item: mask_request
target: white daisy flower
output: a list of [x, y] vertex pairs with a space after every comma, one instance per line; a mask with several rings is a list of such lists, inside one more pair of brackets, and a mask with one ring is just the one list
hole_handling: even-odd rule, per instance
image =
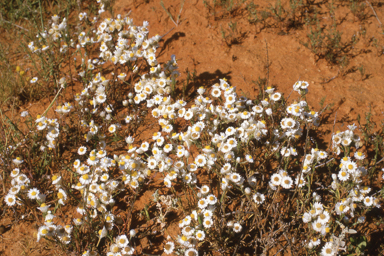
[[261, 114], [263, 111], [263, 107], [259, 105], [255, 105], [257, 106], [253, 106], [252, 109], [255, 113]]
[[311, 154], [307, 154], [305, 157], [305, 161], [304, 159], [306, 165], [308, 165], [312, 164], [314, 159], [316, 159], [313, 157], [315, 156]]
[[233, 227], [233, 231], [236, 233], [238, 233], [242, 231], [242, 226], [238, 223], [234, 223]]
[[166, 177], [165, 179], [164, 177], [164, 181], [163, 181], [165, 186], [168, 188], [172, 187], [172, 183], [170, 179]]
[[14, 186], [9, 189], [9, 194], [16, 195], [18, 195], [16, 194], [20, 191], [21, 187], [18, 185], [16, 185]]
[[206, 209], [204, 210], [203, 210], [202, 214], [204, 218], [212, 218], [213, 217], [213, 213], [212, 210]]
[[4, 198], [5, 203], [9, 206], [11, 206], [15, 205], [16, 201], [16, 196], [11, 194], [7, 194]]
[[281, 186], [286, 189], [290, 189], [292, 187], [293, 183], [292, 179], [288, 176], [286, 176], [282, 178], [281, 182]]
[[139, 186], [139, 184], [137, 180], [132, 180], [130, 183], [131, 187], [135, 189]]
[[253, 200], [256, 202], [254, 203], [261, 204], [265, 201], [265, 196], [262, 194], [258, 192], [256, 192], [254, 196], [253, 194]]
[[208, 204], [212, 205], [216, 204], [217, 200], [216, 196], [212, 194], [208, 195], [206, 199], [208, 203]]
[[197, 250], [193, 248], [190, 248], [186, 250], [184, 255], [187, 256], [197, 256], [199, 255]]
[[271, 176], [271, 181], [274, 186], [279, 186], [281, 184], [282, 178], [280, 175], [281, 174], [276, 173]]
[[357, 164], [355, 162], [351, 161], [347, 161], [343, 166], [345, 166], [346, 170], [350, 173], [354, 173], [357, 169]]
[[23, 117], [25, 117], [29, 115], [28, 111], [24, 111], [22, 112], [21, 112], [20, 116]]
[[83, 166], [78, 167], [76, 170], [77, 173], [81, 175], [86, 174], [90, 172], [90, 168], [86, 165], [81, 165]]
[[338, 174], [338, 177], [340, 181], [347, 181], [349, 178], [349, 171], [348, 173], [345, 169], [341, 169]]
[[304, 165], [303, 168], [302, 173], [306, 173], [310, 172], [311, 169], [312, 168], [306, 165]]
[[174, 247], [175, 247], [173, 242], [167, 242], [164, 246], [164, 251], [166, 254], [170, 254], [173, 253]]
[[209, 188], [207, 185], [203, 185], [200, 189], [200, 192], [203, 196], [204, 195], [208, 194], [210, 189]]
[[324, 208], [322, 203], [320, 202], [315, 202], [313, 206], [315, 211], [316, 211], [316, 215], [315, 213], [316, 216], [320, 214], [320, 212], [321, 214]]
[[235, 128], [230, 126], [230, 127], [227, 128], [225, 132], [225, 135], [228, 137], [234, 134], [235, 134], [236, 130]]
[[144, 153], [145, 152], [148, 151], [149, 147], [149, 143], [147, 142], [143, 142], [140, 147], [141, 151], [142, 149]]
[[292, 118], [283, 118], [280, 123], [282, 128], [285, 129], [293, 129], [295, 127], [296, 123], [296, 121]]
[[40, 228], [39, 226], [37, 237], [37, 242], [40, 242], [38, 241], [42, 238], [41, 237], [45, 236], [50, 235], [49, 232], [50, 234], [48, 227], [46, 226], [41, 226]]
[[77, 151], [79, 155], [83, 155], [87, 152], [87, 148], [84, 146], [80, 146], [82, 147], [79, 147], [78, 151]]
[[109, 126], [108, 131], [111, 133], [115, 133], [116, 129], [116, 125], [114, 124], [113, 124]]
[[231, 145], [230, 145], [226, 143], [224, 144], [220, 147], [220, 151], [224, 153], [227, 153], [231, 151], [232, 149]]
[[64, 244], [69, 244], [71, 242], [71, 238], [70, 235], [66, 234], [65, 234], [61, 236], [59, 236], [59, 240]]
[[195, 236], [197, 240], [202, 241], [204, 240], [205, 236], [205, 235], [204, 231], [200, 230], [196, 232]]
[[368, 194], [371, 190], [372, 189], [368, 186], [363, 186], [362, 188], [361, 186], [360, 192], [365, 195], [366, 194]]
[[332, 242], [327, 242], [323, 247], [320, 254], [322, 256], [335, 256], [337, 254], [337, 250]]
[[349, 207], [350, 206], [347, 206], [340, 202], [338, 202], [337, 204], [336, 202], [335, 209], [335, 210], [338, 215], [345, 214], [347, 211], [348, 213]]
[[182, 179], [183, 177], [183, 182], [187, 183], [187, 184], [192, 182], [192, 175], [189, 173], [185, 175], [183, 175]]
[[184, 117], [185, 120], [190, 120], [193, 116], [193, 111], [191, 110], [189, 110], [185, 112]]
[[213, 224], [213, 222], [212, 218], [204, 218], [203, 222], [203, 226], [206, 228], [210, 228]]
[[16, 182], [19, 184], [29, 184], [30, 182], [30, 181], [25, 174], [21, 174], [16, 177]]
[[282, 147], [281, 152], [280, 150], [281, 155], [285, 157], [289, 157], [291, 155], [291, 151], [290, 149], [286, 147]]
[[351, 138], [347, 137], [342, 139], [341, 144], [345, 147], [349, 146], [351, 143], [352, 142]]
[[149, 159], [147, 164], [148, 168], [150, 168], [152, 170], [156, 168], [157, 167], [157, 163], [156, 159], [152, 158], [150, 159]]
[[39, 208], [38, 206], [37, 209], [44, 213], [47, 212], [50, 206], [51, 205], [47, 205], [44, 203], [42, 203]]
[[228, 139], [226, 144], [230, 146], [232, 148], [236, 148], [237, 146], [237, 140], [233, 138], [230, 138]]
[[98, 164], [99, 160], [95, 157], [97, 156], [92, 156], [94, 155], [90, 156], [87, 160], [87, 164], [91, 166], [93, 166], [97, 164]]
[[323, 227], [322, 223], [317, 220], [316, 219], [313, 223], [312, 221], [312, 227], [315, 231], [320, 232], [321, 232], [321, 231]]
[[248, 154], [245, 156], [246, 161], [250, 163], [253, 163], [254, 162], [252, 156]]
[[100, 181], [105, 182], [107, 182], [109, 178], [109, 175], [106, 173], [105, 172], [102, 176], [101, 174]]
[[264, 91], [267, 92], [268, 94], [272, 94], [274, 92], [275, 88], [273, 88], [269, 86], [270, 87], [266, 87], [268, 88]]
[[251, 113], [247, 111], [243, 111], [242, 113], [241, 111], [240, 117], [243, 119], [247, 119], [251, 117]]
[[78, 226], [82, 224], [83, 222], [81, 218], [74, 218], [73, 220], [74, 224]]
[[328, 155], [327, 154], [325, 151], [319, 151], [318, 154], [318, 158], [321, 159], [326, 159]]
[[367, 196], [366, 198], [365, 196], [363, 203], [364, 201], [364, 205], [368, 207], [372, 206], [374, 199], [373, 201], [373, 197], [369, 196]]
[[30, 82], [31, 83], [35, 83], [39, 80], [37, 79], [39, 78], [35, 77], [31, 79]]
[[187, 237], [193, 236], [191, 235], [194, 233], [195, 229], [189, 226], [185, 226], [182, 230], [182, 234]]
[[227, 96], [226, 94], [226, 104], [233, 104], [236, 100], [236, 96], [232, 94], [228, 94]]
[[[173, 148], [172, 144], [166, 144], [163, 148], [164, 152], [167, 153], [171, 152]], [[185, 154], [180, 155], [182, 156]]]
[[323, 225], [325, 225], [330, 220], [330, 216], [328, 212], [329, 211], [324, 211], [318, 215], [318, 217], [317, 221], [321, 223]]
[[186, 216], [182, 221], [184, 227], [185, 226], [190, 225], [192, 218], [190, 216]]
[[200, 167], [204, 167], [206, 164], [206, 160], [205, 156], [201, 155], [198, 155], [195, 160], [196, 165]]
[[202, 198], [198, 201], [198, 207], [201, 209], [205, 209], [208, 205], [208, 201], [206, 199]]
[[119, 236], [118, 237], [117, 235], [116, 240], [118, 247], [122, 248], [126, 247], [129, 243], [128, 239], [126, 235], [121, 235]]
[[281, 98], [281, 94], [277, 92], [271, 95], [271, 99], [276, 102], [277, 100], [278, 102]]
[[357, 151], [356, 151], [354, 155], [354, 156], [357, 160], [361, 160], [365, 159], [365, 157], [364, 153]]
[[211, 95], [216, 98], [220, 97], [221, 95], [221, 90], [219, 88], [215, 88], [211, 91]]
[[305, 214], [304, 212], [302, 219], [304, 223], [309, 223], [312, 219], [312, 217], [310, 213], [306, 212]]
[[28, 193], [28, 197], [31, 199], [37, 199], [38, 196], [40, 192], [37, 188], [31, 188], [33, 189], [29, 189]]
[[295, 180], [295, 183], [299, 188], [303, 187], [306, 183], [305, 178], [304, 180], [303, 176], [299, 177], [298, 175]]
[[64, 190], [60, 188], [58, 191], [57, 196], [59, 199], [60, 200], [65, 200], [67, 199], [67, 195], [65, 191]]
[[13, 179], [14, 178], [18, 176], [20, 172], [20, 169], [18, 168], [14, 168], [16, 169], [13, 169], [10, 175]]
[[92, 178], [91, 175], [85, 174], [81, 176], [79, 180], [82, 185], [86, 185], [91, 183], [92, 182]]
[[16, 165], [19, 165], [23, 163], [25, 161], [20, 157], [17, 157], [11, 161]]
[[230, 178], [232, 182], [237, 184], [238, 183], [241, 181], [241, 177], [240, 175], [236, 173], [232, 173], [230, 176]]

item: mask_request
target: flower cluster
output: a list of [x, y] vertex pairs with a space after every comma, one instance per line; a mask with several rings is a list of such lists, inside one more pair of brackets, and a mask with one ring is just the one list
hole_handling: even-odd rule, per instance
[[[165, 254], [173, 253], [196, 256], [211, 244], [224, 252], [230, 243], [246, 244], [242, 238], [259, 236], [254, 224], [276, 226], [275, 220], [259, 218], [272, 218], [271, 210], [293, 206], [302, 211], [294, 216], [287, 216], [288, 223], [303, 221], [302, 230], [311, 233], [305, 247], [315, 250], [323, 242], [321, 255], [336, 255], [346, 242], [347, 226], [339, 229], [333, 225], [342, 221], [346, 226], [361, 222], [364, 214], [372, 207], [380, 207], [380, 201], [364, 183], [368, 172], [364, 161], [366, 157], [363, 150], [359, 150], [361, 142], [354, 125], [348, 126], [348, 130], [334, 134], [332, 138], [332, 152], [319, 149], [314, 139], [309, 137], [309, 130], [320, 125], [320, 113], [312, 110], [306, 100], [309, 83], [304, 81], [295, 82], [292, 89], [300, 95], [291, 103], [287, 102], [283, 94], [267, 85], [255, 100], [241, 95], [224, 77], [211, 86], [202, 86], [197, 89], [195, 97], [183, 98], [175, 93], [176, 80], [179, 76], [177, 59], [174, 55], [162, 65], [155, 56], [162, 36], [149, 37], [148, 21], [137, 27], [129, 16], [103, 19], [91, 18], [85, 11], [78, 15], [81, 30], [68, 34], [66, 20], [53, 15], [51, 27], [29, 44], [30, 51], [38, 55], [50, 56], [66, 53], [76, 62], [79, 57], [82, 63], [73, 69], [76, 79], [60, 73], [61, 80], [55, 81], [58, 89], [56, 97], [44, 114], [37, 116], [31, 133], [41, 138], [39, 154], [52, 155], [60, 169], [51, 170], [49, 189], [35, 188], [30, 184], [38, 184], [36, 177], [23, 174], [24, 159], [17, 157], [12, 161], [11, 187], [4, 199], [7, 206], [30, 205], [29, 199], [37, 202], [31, 207], [42, 212], [43, 224], [39, 227], [37, 240], [44, 238], [61, 243], [64, 248], [75, 249], [75, 239], [88, 239], [80, 245], [82, 255], [130, 255], [138, 253], [134, 239], [139, 239], [134, 230], [127, 236], [130, 225], [141, 232], [141, 228], [131, 221], [136, 199], [154, 180], [162, 193], [162, 204], [156, 199], [155, 217], [162, 233], [167, 225], [165, 215], [178, 208], [183, 210], [178, 225], [179, 230], [174, 237], [169, 236], [163, 247]], [[77, 81], [82, 87], [70, 102], [59, 96], [67, 89], [67, 81]], [[252, 247], [266, 237], [278, 241], [278, 231], [265, 234], [251, 242]], [[150, 136], [140, 136], [137, 131], [145, 122], [151, 122]], [[46, 114], [55, 101], [57, 119], [49, 119]], [[72, 209], [76, 215], [68, 219], [59, 212], [63, 209]], [[149, 206], [134, 211], [144, 213], [150, 223]], [[99, 13], [105, 12], [105, 4], [99, 0]], [[329, 178], [321, 171], [325, 165], [330, 169]], [[122, 226], [120, 213], [130, 217]], [[69, 160], [69, 165], [60, 162], [64, 154]], [[340, 163], [337, 168], [330, 166], [340, 158]], [[321, 178], [330, 183], [322, 186]], [[218, 232], [225, 238], [217, 239]], [[30, 83], [39, 81], [37, 76]], [[343, 151], [344, 157], [338, 157]]]

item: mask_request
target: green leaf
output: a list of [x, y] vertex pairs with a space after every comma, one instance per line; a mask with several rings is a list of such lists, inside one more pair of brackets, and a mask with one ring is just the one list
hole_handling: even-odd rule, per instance
[[365, 248], [367, 245], [366, 241], [363, 241], [357, 245], [359, 246], [357, 247], [361, 248]]

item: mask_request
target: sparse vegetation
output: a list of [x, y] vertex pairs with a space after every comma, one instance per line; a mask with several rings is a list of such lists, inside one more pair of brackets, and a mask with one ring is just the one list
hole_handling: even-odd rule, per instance
[[[384, 165], [384, 122], [375, 120], [372, 109], [363, 117], [357, 116], [357, 124], [346, 122], [346, 127], [336, 127], [336, 121], [325, 130], [321, 130], [328, 115], [333, 115], [334, 104], [328, 103], [325, 96], [315, 103], [308, 99], [314, 84], [299, 78], [289, 86], [290, 93], [286, 96], [271, 80], [270, 48], [264, 38], [266, 58], [263, 64], [266, 74], [251, 82], [251, 90], [246, 92], [237, 89], [225, 75], [211, 76], [204, 81], [194, 66], [178, 71], [183, 60], [172, 54], [165, 62], [158, 59], [163, 50], [175, 37], [166, 40], [154, 31], [149, 32], [150, 24], [146, 21], [134, 21], [128, 13], [114, 14], [112, 1], [98, 0], [95, 5], [78, 1], [57, 2], [21, 0], [0, 4], [0, 26], [18, 41], [12, 49], [12, 40], [0, 48], [0, 90], [1, 98], [0, 165], [2, 186], [1, 203], [7, 216], [15, 222], [30, 222], [37, 226], [34, 241], [47, 244], [59, 255], [151, 255], [160, 253], [182, 255], [263, 255], [269, 253], [299, 255], [360, 255], [374, 245], [366, 224], [384, 225], [377, 211], [381, 209], [384, 193], [382, 184]], [[337, 75], [319, 84], [324, 85], [337, 77], [340, 71], [347, 77], [350, 60], [362, 51], [355, 48], [361, 38], [368, 41], [365, 27], [348, 39], [337, 17], [337, 9], [345, 7], [363, 24], [367, 18], [365, 1], [329, 1], [318, 3], [298, 0], [276, 1], [260, 7], [254, 1], [216, 0], [203, 2], [219, 33], [219, 42], [226, 45], [225, 54], [251, 36], [255, 39], [264, 29], [283, 37], [302, 30], [306, 39], [296, 39], [316, 56], [315, 60], [339, 67]], [[185, 2], [181, 1], [175, 14], [166, 2], [160, 1], [165, 20], [169, 18], [178, 29], [184, 24], [183, 13]], [[365, 64], [353, 67], [362, 82], [370, 78]], [[20, 241], [24, 255], [32, 252], [32, 239]], [[38, 116], [32, 116], [28, 111], [29, 103], [41, 104]], [[379, 38], [373, 38], [370, 43], [382, 54]], [[244, 32], [244, 21], [255, 30]], [[329, 143], [324, 141], [324, 132], [329, 135]], [[231, 60], [236, 65], [237, 58], [233, 54]], [[376, 253], [381, 250], [380, 245], [375, 245]]]

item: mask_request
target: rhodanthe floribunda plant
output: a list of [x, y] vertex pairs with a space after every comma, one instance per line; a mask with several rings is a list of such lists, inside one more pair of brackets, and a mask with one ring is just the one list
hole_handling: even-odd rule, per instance
[[[162, 36], [157, 35], [149, 37], [148, 21], [137, 27], [129, 16], [102, 19], [98, 17], [92, 18], [82, 11], [78, 16], [82, 31], [70, 32], [66, 20], [54, 15], [47, 31], [39, 33], [36, 40], [28, 45], [32, 53], [54, 59], [61, 54], [69, 54], [81, 63], [73, 70], [82, 87], [71, 102], [59, 102], [62, 98], [58, 97], [74, 79], [64, 76], [55, 83], [57, 88], [55, 117], [49, 118], [46, 111], [37, 117], [32, 132], [40, 136], [39, 147], [42, 155], [53, 151], [55, 155], [71, 137], [81, 134], [81, 141], [76, 145], [66, 145], [71, 164], [50, 174], [50, 186], [35, 188], [37, 182], [26, 175], [27, 167], [23, 156], [13, 156], [10, 187], [4, 201], [10, 207], [28, 206], [29, 210], [39, 213], [42, 221], [38, 231], [37, 240], [46, 239], [60, 244], [67, 250], [89, 255], [130, 255], [138, 253], [132, 240], [144, 236], [145, 232], [130, 220], [137, 194], [148, 189], [155, 177], [161, 180], [161, 191], [169, 196], [169, 200], [161, 199], [154, 193], [158, 222], [163, 233], [167, 225], [165, 215], [172, 210], [184, 214], [179, 221], [179, 234], [173, 237], [169, 236], [162, 246], [166, 254], [176, 253], [190, 256], [214, 249], [221, 253], [236, 252], [238, 245], [256, 251], [259, 246], [265, 251], [277, 245], [269, 243], [284, 237], [278, 230], [285, 229], [293, 236], [296, 229], [309, 235], [300, 247], [318, 252], [322, 255], [336, 255], [345, 248], [347, 234], [354, 234], [350, 228], [363, 222], [365, 213], [373, 207], [380, 207], [380, 200], [364, 180], [368, 172], [365, 161], [366, 155], [360, 148], [360, 139], [353, 124], [346, 131], [333, 133], [331, 150], [319, 149], [308, 133], [320, 125], [321, 112], [312, 111], [306, 99], [310, 83], [303, 81], [294, 82], [293, 89], [300, 94], [289, 105], [282, 93], [269, 86], [254, 99], [240, 96], [224, 77], [211, 86], [205, 85], [197, 89], [195, 98], [183, 99], [171, 93], [179, 75], [176, 57], [161, 65], [155, 54]], [[139, 138], [135, 132], [146, 120], [154, 124], [156, 130], [147, 138]], [[126, 194], [130, 195], [127, 209], [118, 209]], [[63, 213], [70, 209], [77, 215], [70, 219]], [[116, 149], [119, 141], [125, 142], [123, 151]], [[104, 3], [99, 1], [99, 14], [104, 12]], [[119, 214], [130, 210], [124, 222]], [[281, 217], [284, 212], [294, 211], [298, 213]], [[187, 203], [178, 198], [181, 190]], [[36, 83], [40, 80], [35, 76], [30, 83]], [[328, 177], [323, 171], [326, 166], [329, 171]]]

